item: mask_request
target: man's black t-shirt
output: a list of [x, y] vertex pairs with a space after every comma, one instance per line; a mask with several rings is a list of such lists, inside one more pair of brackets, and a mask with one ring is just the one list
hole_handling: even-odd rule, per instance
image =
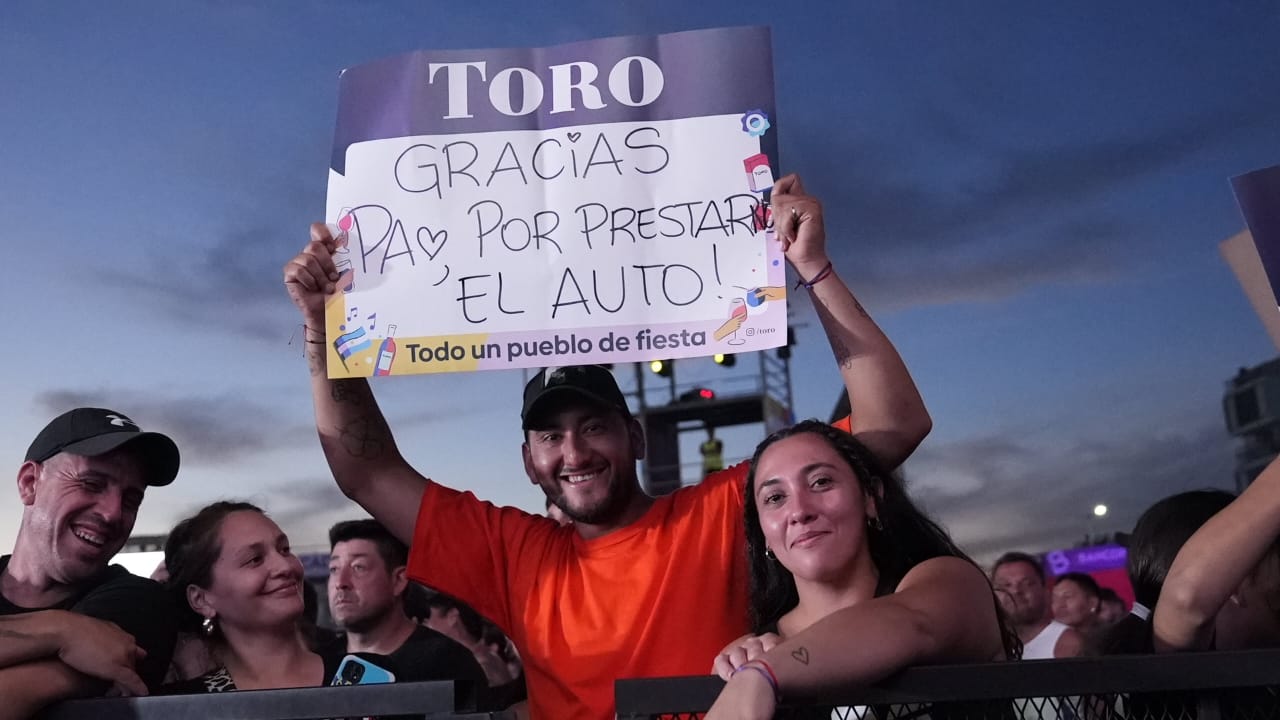
[[[113, 565], [106, 568], [79, 593], [55, 605], [43, 608], [18, 607], [0, 594], [0, 615], [11, 615], [44, 610], [64, 610], [111, 622], [132, 635], [137, 643], [146, 653], [146, 657], [138, 663], [137, 672], [152, 691], [160, 686], [169, 667], [176, 636], [176, 618], [168, 597], [159, 584], [149, 579], [134, 576], [121, 566]], [[11, 556], [0, 556], [0, 574], [6, 570]]]
[[459, 680], [470, 682], [479, 682], [481, 686], [485, 685], [485, 675], [471, 652], [450, 638], [430, 628], [419, 625], [405, 642], [388, 656], [399, 671], [397, 678], [402, 681]]
[[[494, 700], [489, 697], [486, 678], [482, 669], [470, 651], [450, 638], [430, 628], [419, 625], [401, 646], [386, 656], [367, 656], [381, 659], [372, 661], [393, 673], [397, 682], [409, 682], [443, 680], [454, 680], [459, 709], [500, 709], [493, 706]], [[332, 646], [321, 648], [318, 652], [322, 655], [333, 652], [333, 648], [346, 648], [346, 635], [340, 635]]]

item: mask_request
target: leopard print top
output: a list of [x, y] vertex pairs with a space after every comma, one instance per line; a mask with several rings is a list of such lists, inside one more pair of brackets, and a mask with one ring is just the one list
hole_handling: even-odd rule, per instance
[[210, 693], [217, 692], [227, 692], [237, 690], [234, 682], [228, 671], [225, 667], [220, 667], [206, 674], [200, 678], [203, 683], [205, 691]]

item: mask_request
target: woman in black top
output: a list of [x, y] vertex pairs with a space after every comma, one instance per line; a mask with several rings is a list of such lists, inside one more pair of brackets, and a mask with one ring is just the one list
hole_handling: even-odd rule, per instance
[[913, 505], [898, 479], [882, 471], [869, 451], [848, 434], [817, 421], [807, 421], [769, 436], [755, 451], [746, 488], [746, 523], [752, 621], [757, 633], [776, 628], [776, 633], [749, 635], [730, 645], [715, 661], [714, 670], [729, 681], [706, 718], [771, 718], [782, 698], [803, 698], [844, 685], [872, 682], [913, 664], [1000, 660], [1021, 654], [1017, 636], [1004, 624], [992, 589], [984, 573], [953, 544], [945, 532]]
[[176, 525], [166, 542], [165, 561], [170, 574], [167, 585], [187, 627], [202, 633], [210, 644], [218, 667], [204, 675], [176, 683], [164, 688], [168, 694], [317, 686], [330, 683], [342, 655], [328, 652], [325, 656], [313, 651], [300, 622], [304, 616], [303, 569], [300, 559], [292, 554], [286, 534], [256, 506], [240, 502], [217, 502]]

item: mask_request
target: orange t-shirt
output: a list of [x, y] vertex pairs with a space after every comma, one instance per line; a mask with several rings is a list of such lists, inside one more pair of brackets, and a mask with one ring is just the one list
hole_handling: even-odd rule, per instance
[[422, 497], [407, 573], [414, 580], [461, 599], [498, 624], [515, 642], [524, 663], [532, 718], [606, 720], [615, 716], [614, 687], [615, 679], [709, 674], [716, 653], [747, 630], [747, 582], [743, 509], [747, 463], [741, 463], [656, 500], [641, 520], [597, 539], [584, 540], [572, 529], [514, 508], [501, 508], [431, 482]]

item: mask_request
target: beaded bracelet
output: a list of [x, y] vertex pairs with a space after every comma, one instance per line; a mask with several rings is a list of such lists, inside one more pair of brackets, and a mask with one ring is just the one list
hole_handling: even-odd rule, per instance
[[822, 270], [811, 280], [807, 282], [802, 279], [798, 279], [795, 289], [802, 287], [806, 289], [811, 289], [815, 285], [833, 274], [833, 268], [832, 264], [829, 260]]
[[764, 660], [756, 659], [738, 668], [735, 672], [747, 669], [754, 670], [764, 677], [770, 686], [774, 695], [775, 703], [780, 705], [782, 701], [782, 697], [777, 679], [771, 667]]

